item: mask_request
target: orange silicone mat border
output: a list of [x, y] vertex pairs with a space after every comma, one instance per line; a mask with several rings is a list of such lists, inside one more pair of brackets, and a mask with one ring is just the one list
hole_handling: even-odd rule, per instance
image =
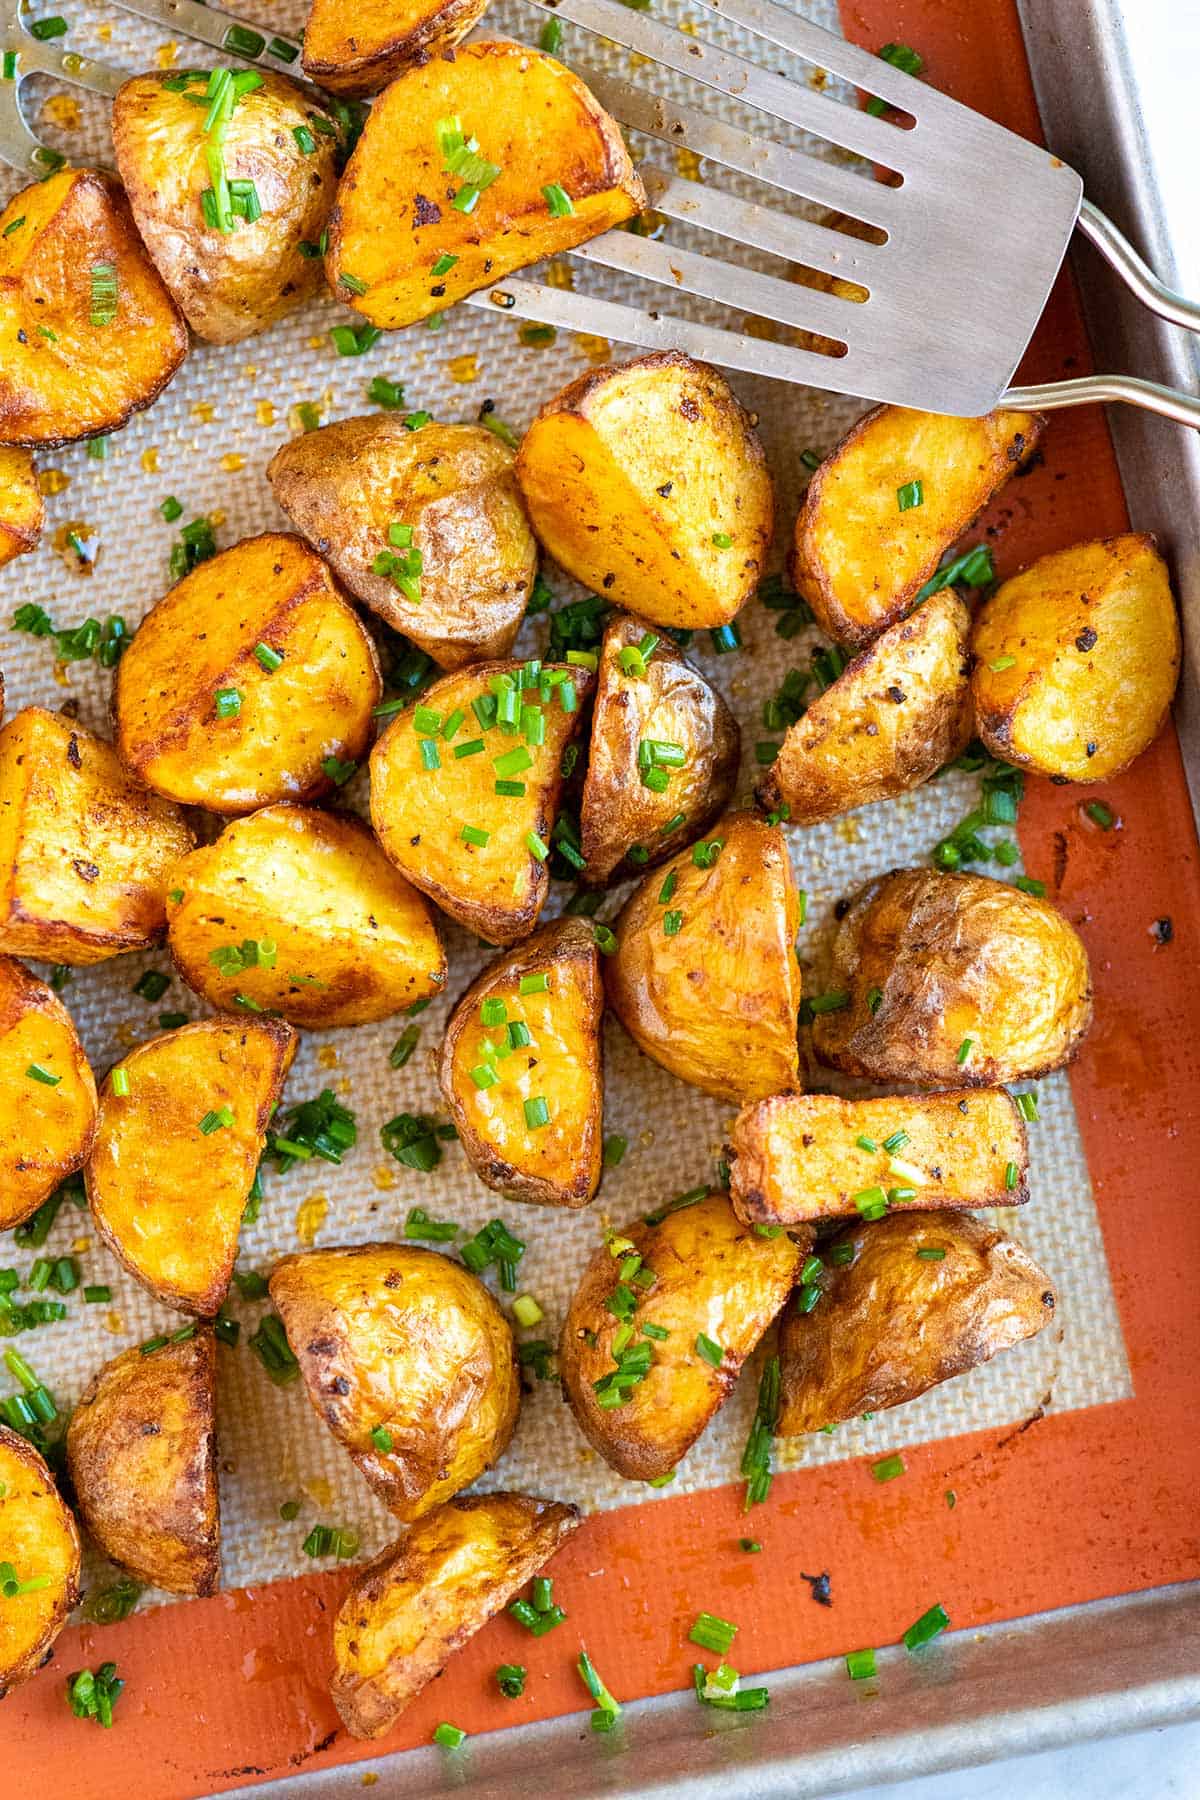
[[[348, 1576], [334, 1571], [154, 1611], [114, 1627], [68, 1629], [44, 1673], [6, 1700], [1, 1717], [6, 1792], [52, 1792], [58, 1800], [176, 1800], [425, 1742], [439, 1718], [479, 1731], [579, 1710], [585, 1702], [572, 1665], [581, 1640], [622, 1698], [682, 1688], [690, 1678], [686, 1631], [700, 1607], [739, 1621], [738, 1667], [758, 1671], [892, 1640], [935, 1600], [964, 1628], [1200, 1575], [1195, 1500], [1200, 1474], [1193, 1388], [1200, 1359], [1200, 1205], [1200, 1061], [1189, 979], [1200, 964], [1200, 864], [1177, 745], [1170, 731], [1127, 775], [1091, 790], [1031, 782], [1019, 829], [1027, 864], [1083, 933], [1094, 965], [1098, 1021], [1071, 1078], [1133, 1376], [1133, 1399], [906, 1450], [907, 1474], [880, 1487], [863, 1459], [779, 1477], [768, 1503], [743, 1519], [740, 1485], [594, 1516], [556, 1558], [553, 1573], [570, 1622], [538, 1642], [502, 1615], [469, 1643], [381, 1746], [356, 1745], [341, 1732], [327, 1693], [329, 1617]], [[1033, 138], [1040, 134], [1013, 0], [858, 0], [843, 7], [846, 32], [872, 49], [894, 38], [920, 47], [931, 82]], [[1008, 488], [987, 519], [1002, 573], [1055, 546], [1125, 527], [1124, 504], [1103, 416], [1092, 409], [1053, 418], [1040, 465]], [[1023, 373], [1032, 379], [1085, 370], [1089, 360], [1074, 293], [1061, 281]], [[63, 1672], [112, 1657], [129, 1683], [111, 1734], [71, 1718], [63, 1699]], [[504, 1660], [531, 1665], [524, 1698], [503, 1702], [492, 1675]], [[801, 1570], [833, 1572], [833, 1609], [809, 1603]], [[1103, 833], [1084, 817], [1082, 803], [1100, 794], [1118, 815], [1118, 828]], [[764, 1544], [761, 1557], [740, 1554], [736, 1540], [748, 1528]], [[1152, 926], [1170, 918], [1174, 938], [1161, 945]], [[987, 220], [980, 220], [979, 255], [988, 255]], [[1069, 1304], [1070, 1270], [1054, 1270]], [[903, 1413], [896, 1415], [896, 1446], [904, 1447]]]

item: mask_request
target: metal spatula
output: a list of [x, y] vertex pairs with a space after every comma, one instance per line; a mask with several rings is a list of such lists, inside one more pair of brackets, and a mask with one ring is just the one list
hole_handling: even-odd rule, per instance
[[[972, 416], [1002, 405], [1042, 409], [1120, 398], [1200, 427], [1200, 400], [1134, 377], [1097, 376], [1014, 390], [1007, 386], [1033, 331], [1077, 224], [1142, 302], [1175, 324], [1200, 330], [1200, 307], [1162, 284], [1106, 217], [1083, 198], [1081, 178], [1064, 163], [889, 64], [767, 0], [696, 0], [708, 11], [872, 96], [880, 105], [864, 110], [610, 0], [530, 0], [539, 10], [619, 45], [696, 83], [696, 104], [679, 105], [642, 83], [613, 77], [568, 56], [572, 66], [622, 124], [752, 179], [762, 199], [748, 199], [645, 162], [641, 170], [654, 211], [722, 239], [721, 254], [704, 254], [662, 239], [613, 230], [570, 253], [578, 259], [781, 326], [800, 342], [779, 341], [677, 315], [666, 301], [643, 308], [518, 277], [472, 297], [468, 303], [649, 348], [678, 348], [717, 364], [806, 385], [938, 412]], [[30, 132], [18, 104], [22, 79], [37, 70], [110, 96], [125, 75], [32, 36], [11, 1], [0, 41], [0, 158], [40, 175], [57, 160]], [[193, 0], [117, 0], [118, 5], [235, 59], [288, 70], [298, 59], [297, 45]], [[722, 258], [739, 245], [853, 286], [849, 294]], [[778, 208], [780, 190], [872, 228], [863, 238]], [[750, 129], [703, 110], [703, 88], [729, 98], [754, 121]], [[836, 148], [837, 159], [792, 147], [777, 121]]]

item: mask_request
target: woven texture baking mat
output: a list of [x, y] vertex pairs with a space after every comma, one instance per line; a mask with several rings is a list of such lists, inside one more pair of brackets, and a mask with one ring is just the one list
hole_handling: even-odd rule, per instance
[[[110, 442], [104, 462], [78, 447], [40, 457], [48, 514], [43, 546], [0, 573], [0, 646], [10, 706], [76, 704], [83, 723], [105, 731], [110, 678], [91, 664], [55, 671], [48, 645], [6, 629], [17, 605], [40, 603], [60, 626], [119, 611], [132, 626], [168, 587], [168, 556], [177, 528], [163, 523], [158, 505], [169, 494], [216, 521], [219, 546], [284, 524], [262, 473], [277, 443], [300, 428], [296, 404], [312, 402], [325, 422], [367, 410], [366, 387], [376, 373], [404, 382], [409, 404], [448, 420], [474, 419], [484, 399], [519, 430], [540, 404], [589, 365], [627, 354], [621, 345], [562, 334], [550, 346], [524, 346], [514, 323], [462, 306], [437, 331], [386, 334], [363, 359], [337, 357], [327, 333], [344, 309], [323, 298], [260, 338], [225, 349], [197, 345], [165, 397]], [[398, 1024], [304, 1035], [285, 1097], [292, 1102], [332, 1086], [357, 1117], [359, 1141], [340, 1168], [302, 1164], [283, 1177], [268, 1175], [260, 1218], [242, 1232], [241, 1266], [265, 1271], [281, 1251], [396, 1236], [414, 1204], [473, 1231], [498, 1214], [528, 1242], [519, 1277], [547, 1312], [535, 1335], [555, 1336], [574, 1283], [603, 1231], [712, 1176], [731, 1112], [642, 1059], [614, 1021], [606, 1021], [606, 1131], [627, 1137], [630, 1149], [582, 1215], [507, 1204], [476, 1180], [455, 1144], [430, 1176], [401, 1168], [381, 1149], [379, 1128], [398, 1111], [440, 1111], [432, 1065], [449, 1007], [487, 959], [475, 940], [446, 921], [450, 995], [422, 1015], [419, 1049], [401, 1071], [387, 1062]], [[1061, 1302], [1056, 1330], [898, 1410], [779, 1448], [785, 1468], [885, 1450], [1127, 1397], [1130, 1382], [1069, 1087], [1061, 1075], [1040, 1083], [1041, 1121], [1031, 1130], [1032, 1202], [1004, 1219], [1058, 1283]], [[390, 1522], [311, 1411], [301, 1386], [275, 1389], [244, 1343], [263, 1309], [233, 1297], [230, 1310], [243, 1321], [242, 1345], [219, 1353], [223, 1583], [252, 1584], [309, 1567], [300, 1546], [315, 1521], [355, 1526], [371, 1552], [391, 1534]], [[812, 957], [836, 900], [882, 869], [921, 859], [976, 801], [974, 778], [950, 773], [918, 793], [790, 837], [797, 878], [809, 899], [801, 956]], [[64, 1407], [73, 1404], [93, 1371], [115, 1352], [179, 1321], [138, 1289], [97, 1241], [84, 1214], [63, 1210], [48, 1249], [78, 1255], [85, 1281], [110, 1285], [112, 1306], [71, 1304], [68, 1319], [20, 1342]], [[584, 1443], [552, 1382], [526, 1397], [514, 1443], [481, 1486], [514, 1486], [600, 1508], [645, 1501], [653, 1491], [621, 1482]], [[169, 969], [162, 951], [76, 972], [64, 995], [98, 1071], [155, 1030], [159, 1010], [206, 1010], [178, 982], [153, 1005], [131, 991], [144, 968]], [[782, 547], [806, 473], [799, 453], [830, 448], [861, 408], [856, 402], [736, 377], [738, 395], [757, 412], [777, 486]], [[812, 634], [786, 642], [774, 633], [775, 616], [752, 602], [740, 620], [744, 651], [717, 658], [701, 633], [691, 653], [727, 696], [744, 727], [743, 793], [750, 793], [762, 705], [790, 666], [807, 664]], [[71, 45], [134, 69], [205, 61], [184, 45], [173, 53], [138, 20], [73, 8]], [[734, 1481], [755, 1394], [757, 1362], [679, 1470], [674, 1493]], [[108, 157], [104, 110], [72, 95], [49, 99], [38, 128], [76, 161]], [[513, 3], [492, 11], [486, 29], [535, 42], [543, 17]], [[297, 10], [269, 3], [242, 9], [279, 31], [301, 23]], [[95, 572], [80, 574], [65, 533], [88, 527]], [[635, 57], [590, 43], [587, 59], [626, 72]], [[631, 285], [588, 271], [588, 284], [630, 298]], [[540, 649], [545, 622], [525, 627], [517, 652]], [[24, 1268], [29, 1254], [0, 1243], [0, 1261]], [[344, 792], [349, 804], [365, 806], [365, 774]], [[801, 10], [830, 26], [834, 9], [819, 2]], [[567, 62], [585, 34], [567, 30], [560, 54]], [[710, 20], [704, 30], [737, 45], [738, 33]], [[548, 578], [563, 599], [575, 591], [552, 567]], [[301, 1499], [299, 1518], [280, 1521], [280, 1504]], [[733, 116], [737, 109], [706, 95], [705, 108]], [[571, 890], [557, 887], [547, 914], [560, 909]], [[19, 184], [0, 175], [3, 198]]]

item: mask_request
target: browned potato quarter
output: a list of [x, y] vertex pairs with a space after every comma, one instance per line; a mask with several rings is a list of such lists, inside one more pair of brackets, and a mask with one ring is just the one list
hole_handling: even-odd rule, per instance
[[733, 619], [762, 577], [773, 528], [773, 491], [766, 460], [752, 420], [718, 371], [677, 351], [663, 351], [582, 375], [542, 408], [521, 444], [516, 469], [536, 535], [565, 570], [586, 586], [658, 625], [692, 628], [721, 626]]
[[[816, 1281], [822, 1296], [808, 1314], [793, 1306], [784, 1315], [780, 1333], [782, 1399], [777, 1431], [782, 1436], [800, 1435], [908, 1401], [1041, 1331], [1053, 1318], [1057, 1295], [1043, 1272], [1019, 1243], [968, 1213], [893, 1213], [878, 1222], [851, 1226], [820, 1251], [827, 1266]], [[850, 1262], [831, 1262], [831, 1253], [852, 1255]]]
[[203, 1596], [217, 1590], [219, 1525], [215, 1433], [215, 1339], [211, 1326], [201, 1323], [185, 1341], [170, 1336], [152, 1351], [136, 1345], [105, 1364], [94, 1376], [71, 1417], [67, 1435], [68, 1468], [84, 1526], [102, 1553], [143, 1583], [174, 1593]]
[[351, 13], [336, 0], [313, 0], [304, 33], [303, 68], [308, 78], [333, 93], [360, 96], [376, 93], [408, 68], [460, 42], [486, 10], [488, 0], [360, 0]]
[[30, 452], [22, 448], [0, 446], [0, 566], [34, 549], [40, 540], [44, 521], [44, 506], [36, 472]]
[[0, 955], [0, 1229], [9, 1229], [29, 1217], [69, 1175], [83, 1167], [95, 1133], [97, 1100], [94, 1078], [68, 1011], [52, 990], [14, 959]]
[[485, 1286], [456, 1260], [410, 1244], [376, 1243], [284, 1256], [270, 1277], [270, 1291], [298, 1360], [314, 1408], [395, 1517], [413, 1521], [475, 1480], [506, 1448], [516, 1422], [520, 1393], [511, 1327]]
[[4, 1425], [0, 1425], [0, 1561], [11, 1565], [18, 1582], [40, 1584], [4, 1599], [0, 1607], [0, 1698], [41, 1669], [54, 1642], [78, 1600], [81, 1550], [75, 1518], [60, 1496], [45, 1461], [32, 1444]]
[[449, 1658], [534, 1577], [581, 1521], [576, 1507], [505, 1491], [455, 1499], [431, 1512], [357, 1574], [334, 1622], [332, 1697], [349, 1733], [364, 1740], [384, 1735], [415, 1696], [442, 1671]]
[[986, 603], [975, 624], [972, 688], [980, 736], [995, 756], [1060, 780], [1099, 781], [1118, 773], [1149, 747], [1165, 724], [1179, 675], [1181, 648], [1178, 620], [1166, 565], [1149, 535], [1127, 534], [1051, 553], [1003, 584]]

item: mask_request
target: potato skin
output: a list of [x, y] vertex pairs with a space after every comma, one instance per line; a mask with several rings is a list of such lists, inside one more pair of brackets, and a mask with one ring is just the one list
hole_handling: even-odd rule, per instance
[[314, 0], [305, 29], [302, 64], [306, 76], [330, 92], [360, 97], [376, 93], [408, 68], [460, 43], [486, 11], [488, 0], [410, 0], [401, 8], [392, 0], [360, 0], [350, 15], [338, 0]]
[[[579, 1208], [590, 1203], [599, 1185], [602, 1165], [602, 1050], [600, 1032], [604, 996], [592, 927], [581, 918], [568, 917], [552, 922], [486, 968], [461, 998], [449, 1020], [439, 1062], [439, 1081], [466, 1156], [480, 1179], [513, 1200]], [[502, 1044], [507, 1027], [485, 1028], [480, 1021], [480, 1006], [486, 998], [504, 998], [508, 1019], [524, 1021], [533, 1040], [497, 1064], [498, 1084], [481, 1091], [470, 1074], [483, 1060], [483, 1040]], [[547, 1100], [551, 1116], [546, 1126], [531, 1131], [524, 1119], [524, 1101], [539, 1095]], [[520, 995], [522, 975], [547, 972], [550, 988], [543, 994]]]
[[60, 1496], [46, 1463], [32, 1444], [6, 1426], [0, 1426], [0, 1561], [10, 1562], [21, 1580], [43, 1575], [52, 1576], [50, 1587], [7, 1599], [0, 1608], [0, 1700], [41, 1668], [54, 1642], [80, 1596], [81, 1545], [75, 1518]]
[[[855, 1248], [852, 1263], [827, 1267], [817, 1279], [823, 1296], [807, 1316], [794, 1307], [785, 1313], [780, 1330], [781, 1396], [778, 1435], [795, 1436], [908, 1401], [1041, 1331], [1052, 1319], [1057, 1300], [1052, 1284], [1022, 1246], [1000, 1231], [964, 1212], [893, 1213], [876, 1223], [852, 1225], [831, 1242]], [[923, 1247], [946, 1249], [942, 1260], [920, 1260], [916, 1252]]]
[[[373, 1243], [283, 1257], [268, 1283], [316, 1411], [394, 1517], [411, 1522], [476, 1479], [506, 1448], [515, 1425], [519, 1404], [519, 1383], [511, 1328], [489, 1291], [463, 1266], [438, 1253], [408, 1244]], [[392, 1451], [376, 1448], [370, 1432], [381, 1425], [393, 1435]]]
[[144, 1583], [174, 1593], [205, 1596], [217, 1591], [219, 1526], [215, 1431], [215, 1339], [211, 1326], [198, 1325], [194, 1336], [144, 1355], [141, 1345], [127, 1349], [96, 1372], [72, 1415], [67, 1432], [68, 1465], [83, 1524], [104, 1555]]
[[[628, 675], [620, 665], [620, 651], [656, 635], [643, 619], [619, 613], [610, 621], [601, 646], [588, 761], [580, 818], [582, 852], [588, 864], [582, 879], [599, 886], [635, 869], [627, 860], [629, 850], [638, 845], [650, 853], [640, 869], [657, 865], [691, 842], [724, 811], [732, 795], [739, 764], [741, 730], [722, 697], [669, 641], [661, 638], [647, 660], [645, 676]], [[685, 767], [671, 772], [668, 788], [659, 794], [643, 784], [638, 771], [638, 745], [644, 739], [683, 745], [688, 755]], [[667, 834], [662, 829], [681, 813], [683, 822]]]
[[41, 537], [44, 523], [44, 504], [30, 451], [21, 448], [0, 446], [0, 568], [17, 557], [35, 549]]
[[[618, 1263], [606, 1243], [593, 1255], [572, 1298], [561, 1332], [559, 1360], [563, 1390], [582, 1432], [616, 1472], [629, 1480], [650, 1481], [670, 1472], [693, 1445], [730, 1392], [742, 1366], [785, 1303], [801, 1267], [812, 1234], [806, 1230], [768, 1240], [737, 1220], [725, 1194], [714, 1191], [697, 1203], [668, 1214], [657, 1227], [640, 1220], [621, 1232], [659, 1279], [639, 1297], [633, 1322], [662, 1326], [671, 1336], [653, 1341], [651, 1369], [622, 1406], [607, 1408], [598, 1403], [594, 1384], [615, 1367], [610, 1345], [619, 1323], [605, 1304], [618, 1284]], [[719, 1343], [725, 1355], [716, 1369], [696, 1353], [695, 1342], [701, 1332]]]
[[[753, 422], [718, 371], [677, 351], [663, 351], [586, 373], [543, 406], [523, 440], [517, 459], [518, 476], [535, 532], [561, 566], [583, 584], [658, 625], [692, 628], [721, 626], [735, 617], [763, 574], [772, 536], [774, 507], [771, 478]], [[724, 533], [734, 540], [725, 548], [713, 541]]]
[[[537, 549], [516, 481], [514, 453], [484, 426], [429, 423], [414, 433], [395, 415], [382, 413], [339, 421], [284, 442], [268, 466], [267, 474], [278, 502], [352, 593], [446, 669], [508, 654], [521, 622], [537, 570]], [[413, 544], [422, 556], [420, 606], [409, 603], [388, 577], [373, 572], [374, 559], [388, 545], [388, 526], [395, 521], [413, 526]]]
[[[835, 931], [830, 989], [851, 994], [848, 1007], [813, 1019], [813, 1046], [820, 1060], [866, 1079], [942, 1087], [989, 1087], [1050, 1072], [1072, 1060], [1092, 1020], [1092, 992], [1088, 956], [1076, 932], [1056, 908], [1005, 883], [978, 875], [911, 869], [892, 872], [863, 885]], [[883, 995], [873, 1013], [867, 998], [874, 988]], [[957, 1054], [968, 1037], [973, 1047], [960, 1065]]]
[[[239, 994], [301, 1027], [324, 1028], [362, 1024], [382, 1019], [441, 992], [446, 972], [445, 957], [428, 904], [383, 855], [368, 829], [356, 817], [280, 804], [228, 824], [217, 841], [185, 856], [171, 871], [168, 888], [169, 927], [171, 956], [187, 984], [217, 1007], [239, 1012]], [[256, 965], [225, 975], [212, 958], [219, 949], [248, 940], [270, 939], [277, 946], [273, 968]]]
[[997, 757], [1055, 778], [1081, 782], [1105, 780], [1128, 766], [1153, 742], [1166, 722], [1179, 674], [1181, 652], [1179, 626], [1167, 569], [1151, 535], [1127, 534], [1050, 553], [1007, 582], [985, 603], [975, 624], [972, 691], [981, 739]]
[[403, 1537], [358, 1571], [334, 1622], [332, 1698], [344, 1723], [354, 1738], [382, 1737], [416, 1695], [441, 1672], [448, 1660], [536, 1574], [581, 1522], [576, 1507], [508, 1491], [454, 1499], [425, 1516]]
[[771, 813], [786, 805], [790, 824], [814, 824], [874, 801], [890, 798], [921, 785], [962, 752], [972, 734], [968, 640], [971, 614], [949, 587], [928, 599], [913, 615], [894, 624], [862, 652], [788, 730], [777, 759], [757, 786], [756, 796], [763, 809]]
[[[799, 925], [799, 903], [783, 831], [745, 813], [732, 813], [710, 834], [725, 844], [712, 868], [697, 868], [688, 849], [645, 880], [633, 893], [616, 921], [617, 950], [603, 966], [608, 1003], [640, 1049], [674, 1075], [724, 1099], [747, 1103], [800, 1084], [796, 1027], [802, 981], [792, 948]], [[669, 938], [663, 931], [667, 910], [682, 913], [681, 929]], [[676, 886], [665, 903], [658, 898], [673, 872]]]
[[[82, 1167], [90, 1151], [96, 1127], [97, 1096], [93, 1075], [68, 1011], [52, 990], [14, 959], [0, 955], [0, 1230], [13, 1227], [32, 1215], [62, 1181]], [[26, 1071], [36, 1065], [58, 1078], [55, 1087], [30, 1078]]]
[[143, 786], [123, 767], [112, 746], [71, 720], [39, 707], [29, 707], [14, 715], [0, 730], [0, 951], [58, 963], [86, 965], [152, 945], [164, 935], [166, 871], [194, 842], [181, 811]]

